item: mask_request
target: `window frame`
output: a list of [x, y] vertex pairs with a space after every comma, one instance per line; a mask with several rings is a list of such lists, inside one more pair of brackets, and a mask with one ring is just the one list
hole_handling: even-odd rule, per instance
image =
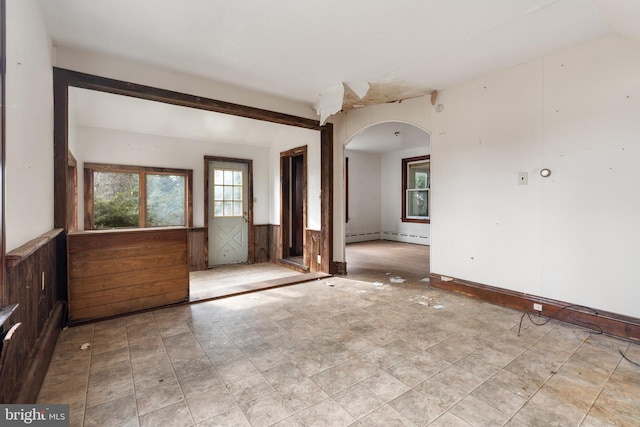
[[428, 210], [428, 217], [424, 219], [415, 218], [407, 216], [407, 190], [411, 190], [408, 187], [408, 177], [409, 179], [408, 169], [411, 164], [426, 162], [430, 162], [430, 155], [425, 155], [408, 158], [402, 158], [402, 206], [401, 210], [402, 214], [401, 218], [402, 222], [430, 224], [430, 218], [431, 209], [430, 200], [430, 195], [431, 173], [429, 168], [428, 185], [426, 189], [428, 193], [428, 204], [427, 202]]
[[[189, 169], [180, 169], [151, 167], [127, 165], [101, 164], [99, 163], [84, 163], [84, 230], [104, 230], [102, 229], [94, 229], [94, 172], [135, 173], [140, 175], [139, 186], [139, 226], [133, 227], [118, 228], [118, 230], [134, 230], [148, 228], [161, 228], [182, 227], [191, 228], [193, 223], [192, 202], [192, 185], [193, 171]], [[185, 225], [169, 226], [147, 227], [146, 222], [146, 175], [177, 175], [185, 177], [185, 198], [184, 202], [185, 212]]]

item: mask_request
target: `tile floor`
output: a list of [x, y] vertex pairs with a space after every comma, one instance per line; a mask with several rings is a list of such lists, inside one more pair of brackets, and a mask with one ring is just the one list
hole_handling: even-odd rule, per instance
[[[555, 322], [537, 328], [525, 320], [521, 336], [516, 336], [521, 313], [431, 288], [425, 281], [370, 283], [335, 277], [231, 298], [156, 311], [63, 330], [39, 397], [39, 403], [69, 403], [72, 426], [335, 426], [595, 426], [640, 424], [640, 369], [622, 358], [619, 351], [640, 362], [640, 345]], [[80, 350], [83, 343], [91, 343], [91, 349]]]

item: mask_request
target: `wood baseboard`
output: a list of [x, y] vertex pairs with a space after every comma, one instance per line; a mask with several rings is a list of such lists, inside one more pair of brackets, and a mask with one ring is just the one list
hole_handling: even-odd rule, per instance
[[346, 275], [347, 273], [347, 263], [345, 262], [333, 261], [331, 265], [331, 269], [330, 272], [331, 274], [342, 275]]
[[62, 328], [62, 321], [64, 313], [64, 304], [61, 302], [57, 302], [52, 311], [44, 327], [43, 332], [36, 343], [36, 347], [32, 355], [25, 373], [18, 386], [17, 394], [15, 398], [14, 403], [28, 404], [35, 403], [46, 374], [50, 361], [52, 357], [59, 334]]
[[603, 311], [596, 309], [589, 310], [584, 307], [565, 302], [509, 290], [460, 279], [443, 276], [435, 273], [430, 273], [430, 284], [435, 287], [491, 303], [507, 307], [524, 312], [537, 314], [539, 312], [533, 310], [534, 303], [543, 305], [541, 315], [548, 318], [553, 316], [556, 320], [595, 330], [600, 330], [604, 333], [622, 338], [640, 341], [640, 319], [634, 317]]

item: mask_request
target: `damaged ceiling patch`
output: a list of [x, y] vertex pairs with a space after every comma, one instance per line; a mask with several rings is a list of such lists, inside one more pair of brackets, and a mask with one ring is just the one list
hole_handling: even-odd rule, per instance
[[329, 88], [320, 94], [320, 99], [314, 104], [314, 108], [320, 116], [321, 125], [324, 125], [330, 116], [339, 112], [367, 106], [400, 101], [427, 95], [435, 92], [432, 88], [428, 88], [398, 80], [376, 83], [360, 82], [346, 82], [337, 84]]

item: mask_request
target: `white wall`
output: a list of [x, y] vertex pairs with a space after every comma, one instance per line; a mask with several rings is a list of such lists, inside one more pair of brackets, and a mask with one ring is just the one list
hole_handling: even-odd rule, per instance
[[52, 53], [51, 41], [46, 30], [39, 6], [35, 0], [9, 0], [6, 7], [7, 41], [6, 60], [6, 179], [5, 194], [6, 248], [9, 251], [53, 228], [53, 130]]
[[[254, 210], [254, 224], [267, 224], [269, 220], [269, 189], [267, 184], [269, 175], [269, 148], [236, 144], [165, 137], [122, 131], [79, 126], [76, 131], [78, 141], [75, 155], [78, 161], [78, 180], [79, 218], [82, 218], [84, 202], [83, 197], [83, 172], [84, 162], [189, 169], [193, 170], [193, 227], [204, 227], [204, 155], [249, 159], [253, 160]], [[79, 224], [79, 229], [83, 229], [84, 224]]]
[[175, 91], [210, 98], [263, 109], [285, 113], [317, 120], [318, 116], [310, 105], [280, 98], [197, 76], [161, 69], [150, 65], [65, 47], [57, 47], [55, 53], [55, 66], [67, 69], [96, 75]]
[[[336, 157], [334, 215], [344, 217], [344, 206], [340, 203], [344, 172], [339, 144], [367, 125], [388, 120], [409, 121], [431, 132], [432, 203], [431, 232], [431, 272], [640, 318], [640, 287], [635, 285], [636, 265], [640, 256], [640, 228], [636, 220], [640, 207], [637, 173], [640, 153], [640, 42], [612, 36], [568, 48], [516, 67], [492, 73], [441, 91], [437, 101], [445, 106], [441, 114], [424, 98], [396, 104], [364, 108], [335, 117]], [[334, 251], [336, 261], [344, 261], [344, 229], [337, 220], [334, 224]], [[519, 172], [528, 172], [528, 185], [518, 185]], [[549, 178], [541, 178], [538, 171], [545, 166], [553, 171]]]
[[[492, 73], [441, 92], [439, 101], [445, 105], [444, 112], [435, 115], [432, 145], [433, 201], [431, 263], [432, 272], [637, 317], [640, 317], [640, 288], [636, 283], [640, 236], [637, 214], [640, 210], [637, 173], [640, 157], [640, 43], [611, 36], [572, 47], [510, 69]], [[528, 172], [529, 185], [518, 185], [518, 172]], [[541, 168], [550, 168], [553, 175], [544, 179], [538, 174]]]
[[[381, 215], [381, 154], [350, 150], [346, 149], [344, 154], [349, 160], [349, 220], [345, 226], [345, 237], [347, 243], [381, 239]], [[340, 222], [345, 216], [333, 219]]]
[[410, 243], [426, 245], [430, 244], [429, 236], [430, 232], [430, 224], [407, 222], [402, 222], [402, 159], [419, 156], [428, 155], [429, 151], [428, 147], [400, 151], [383, 154], [381, 161], [382, 172], [381, 179], [381, 218], [382, 222], [381, 235], [382, 239]]

